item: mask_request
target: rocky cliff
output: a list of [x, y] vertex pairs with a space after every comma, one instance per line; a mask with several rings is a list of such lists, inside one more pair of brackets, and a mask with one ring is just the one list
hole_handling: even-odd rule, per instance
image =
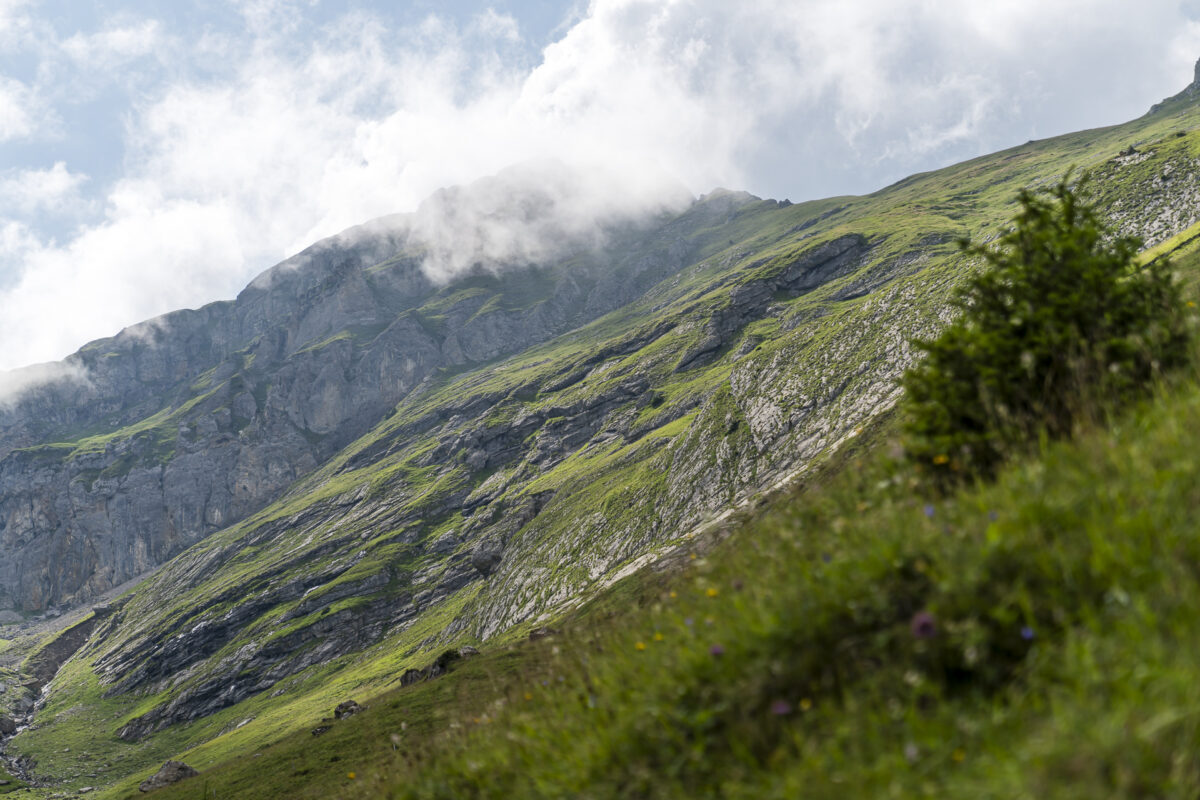
[[[438, 370], [467, 368], [524, 349], [613, 309], [684, 264], [687, 242], [664, 238], [670, 226], [606, 232], [606, 259], [593, 248], [566, 248], [547, 264], [480, 264], [449, 285], [433, 282], [422, 267], [427, 244], [415, 234], [421, 212], [372, 222], [315, 245], [258, 277], [235, 299], [150, 320], [88, 345], [60, 365], [32, 368], [58, 377], [29, 389], [0, 409], [0, 607], [34, 610], [86, 601], [261, 508], [380, 420], [395, 404]], [[729, 200], [712, 200], [692, 215], [698, 220], [727, 207]]]

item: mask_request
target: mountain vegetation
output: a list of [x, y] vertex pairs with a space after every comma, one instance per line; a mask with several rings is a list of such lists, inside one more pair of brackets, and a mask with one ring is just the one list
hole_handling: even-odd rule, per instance
[[[258, 278], [235, 300], [168, 316], [84, 347], [66, 366], [90, 380], [53, 382], [0, 409], [0, 571], [7, 607], [0, 649], [10, 788], [127, 798], [168, 759], [183, 760], [200, 774], [154, 792], [159, 797], [399, 797], [1192, 796], [1197, 788], [1196, 670], [1186, 654], [1200, 588], [1193, 520], [1198, 399], [1191, 348], [1193, 312], [1178, 305], [1166, 258], [1189, 299], [1200, 259], [1200, 109], [1187, 91], [1129, 124], [1050, 139], [907, 179], [872, 195], [793, 204], [717, 190], [683, 210], [606, 230], [603, 247], [580, 246], [537, 263], [478, 269], [445, 285], [426, 278], [410, 218], [387, 218], [318, 245]], [[1005, 467], [991, 454], [977, 465], [994, 478], [931, 494], [924, 475], [891, 452], [902, 424], [899, 380], [919, 354], [910, 344], [970, 326], [954, 299], [989, 283], [981, 263], [1021, 249], [1009, 222], [1020, 212], [1051, 223], [1072, 199], [1063, 177], [1073, 166], [1090, 173], [1097, 216], [1081, 218], [1097, 259], [1079, 263], [1166, 321], [1146, 342], [1130, 338], [1145, 316], [1102, 321], [1099, 390], [1153, 381], [1152, 399], [1071, 419]], [[917, 461], [949, 467], [965, 443], [918, 424]], [[1025, 348], [1004, 344], [1002, 368], [1019, 377]], [[1125, 275], [1130, 235], [1145, 241], [1139, 270]], [[999, 241], [1000, 249], [959, 249], [961, 239]], [[1080, 355], [1035, 336], [1050, 358]]]
[[1185, 643], [1197, 634], [1200, 591], [1194, 523], [1200, 397], [1194, 370], [1152, 400], [1069, 443], [1056, 443], [1000, 471], [994, 484], [961, 489], [933, 502], [919, 495], [916, 477], [877, 455], [779, 499], [676, 577], [634, 576], [562, 623], [562, 635], [495, 650], [457, 666], [442, 679], [376, 696], [368, 710], [316, 738], [302, 730], [265, 746], [242, 750], [162, 797], [197, 797], [205, 785], [218, 796], [453, 798], [545, 797], [1188, 797], [1200, 786], [1197, 668]]
[[964, 252], [980, 257], [986, 267], [966, 280], [954, 302], [960, 315], [933, 340], [916, 342], [924, 357], [903, 376], [908, 455], [941, 484], [975, 475], [990, 476], [1005, 455], [1043, 434], [1059, 438], [1072, 432], [1081, 414], [1102, 404], [1112, 411], [1123, 401], [1142, 396], [1159, 376], [1186, 363], [1189, 343], [1183, 304], [1167, 258], [1136, 262], [1141, 242], [1134, 237], [1114, 237], [1066, 177], [1055, 187], [1019, 193], [1020, 210], [1010, 231], [1001, 236], [996, 247], [960, 242]]

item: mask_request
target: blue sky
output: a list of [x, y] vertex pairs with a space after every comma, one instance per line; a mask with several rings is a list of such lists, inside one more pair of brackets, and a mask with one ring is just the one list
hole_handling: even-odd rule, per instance
[[646, 203], [679, 183], [698, 194], [720, 185], [793, 200], [870, 191], [912, 173], [1041, 137], [1129, 119], [1187, 83], [1200, 50], [1200, 10], [1194, 0], [749, 0], [663, 0], [332, 2], [325, 0], [97, 0], [0, 0], [0, 369], [61, 357], [90, 340], [152, 315], [232, 296], [258, 272], [317, 239], [380, 214], [411, 210], [438, 187], [474, 180], [530, 158], [552, 156], [597, 177], [587, 209]]

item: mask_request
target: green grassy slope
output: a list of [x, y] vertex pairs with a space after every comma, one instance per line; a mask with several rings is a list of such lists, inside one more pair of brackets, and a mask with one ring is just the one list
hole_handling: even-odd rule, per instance
[[[564, 635], [479, 657], [444, 678], [377, 698], [369, 711], [316, 738], [305, 732], [223, 764], [161, 797], [197, 797], [204, 785], [218, 797], [815, 797], [1193, 797], [1200, 788], [1200, 672], [1191, 645], [1200, 638], [1200, 540], [1194, 527], [1200, 502], [1200, 387], [1189, 375], [1154, 400], [1069, 444], [1055, 444], [1005, 471], [994, 485], [971, 488], [932, 503], [914, 493], [908, 474], [872, 455], [822, 485], [785, 500], [740, 529], [720, 548], [672, 580], [644, 578], [623, 586], [602, 607], [573, 616]], [[922, 611], [931, 615], [933, 634], [925, 639], [912, 625]]]
[[[748, 205], [700, 241], [696, 264], [621, 311], [511, 359], [432, 381], [386, 420], [270, 508], [204, 542], [131, 596], [120, 625], [71, 661], [56, 680], [37, 727], [15, 738], [12, 749], [39, 757], [39, 771], [72, 787], [119, 780], [109, 794], [120, 797], [166, 758], [181, 754], [215, 785], [241, 774], [279, 782], [279, 796], [299, 796], [278, 767], [236, 766], [231, 757], [313, 760], [326, 750], [340, 760], [302, 776], [313, 792], [373, 791], [385, 783], [469, 795], [472, 781], [522, 796], [594, 784], [596, 793], [690, 791], [728, 779], [733, 791], [782, 792], [811, 768], [832, 780], [854, 748], [879, 777], [908, 762], [883, 748], [900, 722], [909, 720], [918, 764], [969, 773], [979, 761], [951, 757], [958, 748], [975, 755], [973, 733], [951, 733], [950, 697], [966, 712], [1024, 728], [1037, 720], [1005, 716], [1002, 709], [1044, 642], [1057, 642], [1050, 664], [1068, 657], [1069, 635], [1108, 608], [1062, 575], [1091, 566], [1092, 538], [1061, 558], [1088, 554], [1083, 563], [1059, 562], [1032, 507], [1012, 518], [1001, 502], [1018, 503], [1018, 482], [1048, 468], [1031, 464], [996, 488], [965, 495], [925, 519], [919, 501], [878, 475], [847, 482], [763, 519], [678, 593], [684, 606], [662, 599], [660, 611], [625, 618], [598, 643], [574, 640], [547, 663], [542, 649], [534, 660], [568, 685], [504, 713], [510, 737], [487, 735], [457, 756], [454, 744], [435, 744], [439, 767], [381, 765], [382, 731], [406, 719], [399, 715], [344, 725], [378, 725], [360, 761], [337, 746], [340, 727], [318, 740], [306, 732], [341, 699], [373, 697], [394, 688], [402, 669], [427, 664], [440, 650], [493, 633], [492, 648], [521, 638], [530, 620], [648, 549], [669, 543], [711, 512], [847, 440], [894, 396], [889, 382], [907, 357], [906, 339], [936, 329], [948, 294], [970, 265], [959, 259], [948, 237], [994, 231], [1010, 217], [1017, 188], [1053, 180], [1071, 166], [1092, 167], [1114, 220], [1129, 230], [1181, 234], [1200, 210], [1186, 203], [1200, 146], [1200, 109], [1178, 104], [1126, 125], [1041, 141], [910, 179], [868, 196], [781, 207], [769, 202]], [[477, 490], [500, 473], [499, 502], [515, 504], [554, 490], [553, 501], [508, 545], [519, 570], [456, 590], [368, 648], [315, 665], [229, 708], [130, 744], [114, 735], [124, 723], [168, 702], [245, 648], [291, 632], [297, 601], [269, 607], [219, 650], [175, 680], [108, 697], [94, 670], [120, 648], [152, 655], [152, 641], [229, 612], [240, 601], [229, 592], [266, 593], [279, 577], [364, 552], [340, 583], [387, 574], [386, 586], [323, 606], [352, 624], [363, 605], [416, 589], [416, 577], [443, 569], [421, 546], [467, 523], [458, 512], [438, 510], [454, 492]], [[635, 436], [593, 437], [542, 468], [474, 474], [459, 461], [429, 459], [439, 441], [410, 434], [435, 409], [485, 405], [484, 423], [501, 427], [533, 412], [548, 415], [531, 440], [554, 436], [554, 409], [578, 405], [635, 375], [648, 381], [656, 401], [624, 408]], [[805, 294], [774, 297], [771, 312], [750, 323], [706, 364], [680, 369], [737, 287], [771, 278], [811, 249], [849, 235], [864, 237], [870, 251], [854, 271]], [[435, 683], [393, 697], [448, 692], [423, 732], [484, 718], [486, 690], [523, 698], [524, 690], [481, 680], [470, 690]], [[1082, 515], [1099, 475], [1081, 472], [1097, 454], [1060, 448], [1062, 495]], [[936, 646], [904, 638], [909, 617], [927, 604], [950, 626]], [[365, 498], [410, 515], [398, 529], [341, 510]], [[523, 651], [462, 667], [482, 675], [529, 668]], [[580, 679], [604, 689], [606, 702], [578, 712]], [[1002, 529], [1028, 545], [1028, 553], [989, 543], [987, 531]], [[701, 477], [713, 487], [704, 498], [671, 490]], [[1003, 635], [976, 601], [1016, 620]], [[1015, 587], [1027, 569], [1048, 571], [1045, 585]], [[978, 672], [992, 693], [955, 695]], [[1002, 638], [1036, 621], [1034, 645]], [[580, 666], [581, 656], [599, 646], [617, 657]], [[1165, 405], [1173, 416], [1200, 402], [1184, 394]], [[855, 724], [879, 732], [880, 741], [850, 739]], [[777, 436], [769, 421], [777, 417], [803, 422]], [[1097, 437], [1093, 449], [1140, 446]], [[1133, 144], [1146, 158], [1113, 161]], [[1084, 525], [1051, 508], [1047, 519]], [[303, 529], [309, 544], [279, 532]], [[1054, 611], [1079, 602], [1079, 614]], [[892, 660], [912, 668], [880, 670]], [[776, 700], [792, 711], [771, 715]]]

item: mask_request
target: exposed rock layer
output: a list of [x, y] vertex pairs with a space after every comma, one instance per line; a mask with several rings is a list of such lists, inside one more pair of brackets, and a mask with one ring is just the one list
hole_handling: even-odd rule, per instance
[[[480, 269], [448, 287], [435, 285], [425, 276], [403, 217], [383, 219], [320, 243], [263, 274], [234, 300], [167, 315], [90, 344], [65, 362], [67, 377], [27, 391], [11, 406], [0, 405], [0, 605], [30, 610], [87, 601], [259, 509], [369, 428], [439, 368], [459, 369], [517, 352], [622, 305], [684, 264], [688, 244], [667, 225], [612, 232], [612, 253], [565, 253], [566, 265], [509, 267], [517, 277], [507, 283]], [[715, 199], [698, 216], [727, 213], [730, 201]]]

